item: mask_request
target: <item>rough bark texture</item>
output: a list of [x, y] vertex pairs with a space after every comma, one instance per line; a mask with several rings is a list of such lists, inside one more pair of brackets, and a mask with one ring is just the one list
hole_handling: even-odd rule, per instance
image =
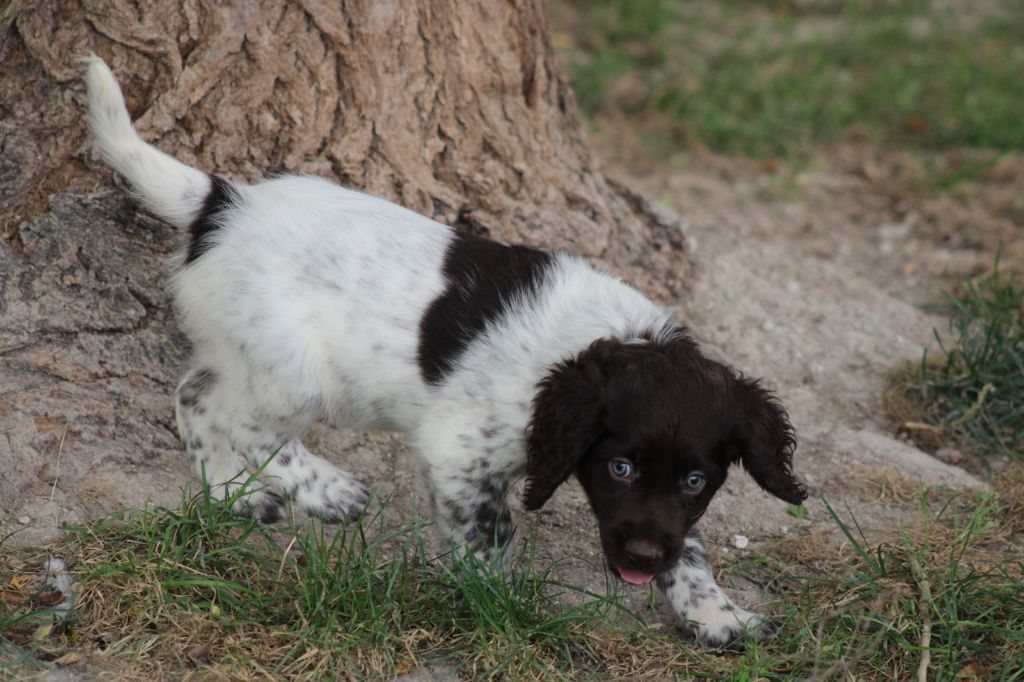
[[593, 257], [646, 241], [650, 209], [625, 200], [602, 177], [584, 140], [571, 91], [556, 67], [541, 1], [446, 3], [435, 1], [295, 2], [171, 3], [92, 0], [36, 3], [16, 1], [4, 15], [3, 84], [0, 90], [11, 166], [22, 166], [8, 189], [14, 202], [23, 206], [35, 187], [57, 188], [79, 172], [85, 140], [81, 118], [80, 68], [71, 56], [93, 50], [107, 60], [122, 82], [130, 108], [144, 137], [183, 160], [236, 178], [253, 180], [276, 171], [301, 171], [320, 174], [388, 198], [447, 224], [498, 238], [572, 249]]
[[[381, 195], [459, 229], [504, 240], [579, 251], [658, 297], [677, 290], [683, 237], [674, 217], [657, 212], [643, 197], [603, 178], [585, 142], [571, 91], [555, 64], [542, 2], [351, 1], [159, 2], [152, 0], [12, 0], [0, 14], [0, 515], [31, 508], [41, 521], [68, 521], [93, 512], [80, 493], [65, 499], [62, 482], [81, 474], [110, 485], [95, 484], [96, 511], [139, 501], [161, 485], [174, 491], [183, 480], [170, 395], [187, 343], [177, 334], [164, 292], [165, 257], [178, 243], [178, 236], [117, 194], [99, 191], [113, 182], [89, 149], [83, 118], [83, 89], [75, 56], [93, 51], [107, 60], [120, 80], [142, 136], [185, 162], [244, 181], [287, 170], [314, 173]], [[140, 478], [128, 489], [118, 474], [138, 464]]]

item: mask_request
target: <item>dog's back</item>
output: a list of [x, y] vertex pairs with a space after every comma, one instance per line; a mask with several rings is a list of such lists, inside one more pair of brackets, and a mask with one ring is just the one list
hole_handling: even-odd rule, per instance
[[[377, 395], [379, 404], [426, 400], [417, 357], [417, 330], [423, 310], [445, 289], [441, 265], [454, 234], [449, 228], [389, 202], [312, 177], [291, 176], [270, 180], [249, 188], [186, 166], [143, 141], [133, 129], [120, 89], [108, 67], [98, 57], [90, 57], [86, 77], [89, 99], [89, 120], [95, 143], [111, 166], [125, 177], [140, 200], [157, 216], [190, 233], [174, 272], [173, 287], [181, 324], [195, 344], [198, 364], [242, 363], [259, 366], [258, 383], [243, 389], [278, 394], [280, 400], [299, 406], [315, 401], [335, 419], [357, 427], [390, 420], [371, 406], [337, 393], [341, 390]], [[359, 370], [372, 367], [372, 387]]]
[[189, 338], [205, 340], [202, 350], [237, 358], [261, 368], [269, 390], [296, 392], [296, 403], [317, 398], [335, 418], [357, 427], [394, 419], [346, 393], [377, 396], [384, 403], [426, 398], [417, 360], [417, 330], [422, 312], [445, 288], [440, 266], [453, 233], [447, 228], [387, 202], [313, 178], [287, 177], [240, 189], [235, 203], [221, 213], [208, 250], [192, 263], [175, 271], [174, 296]]

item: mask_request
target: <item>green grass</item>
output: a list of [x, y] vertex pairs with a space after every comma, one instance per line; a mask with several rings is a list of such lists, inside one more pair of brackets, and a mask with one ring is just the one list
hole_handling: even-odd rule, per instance
[[[529, 552], [518, 555], [510, 578], [469, 556], [432, 557], [426, 550], [421, 522], [385, 529], [381, 513], [332, 534], [320, 525], [285, 529], [285, 533], [234, 516], [227, 506], [206, 495], [184, 500], [178, 509], [149, 509], [125, 519], [111, 519], [91, 528], [73, 528], [82, 544], [107, 547], [111, 553], [79, 567], [79, 579], [86, 585], [116, 583], [96, 605], [95, 615], [121, 614], [115, 629], [131, 632], [146, 628], [154, 612], [169, 610], [175, 620], [199, 613], [209, 627], [261, 631], [258, 649], [237, 640], [224, 648], [240, 671], [256, 669], [290, 677], [379, 677], [435, 659], [479, 666], [490, 674], [515, 673], [537, 666], [557, 668], [594, 660], [592, 645], [572, 635], [579, 624], [614, 620], [618, 610], [615, 600], [586, 594], [551, 578], [549, 569], [538, 568]], [[192, 639], [177, 645], [176, 664], [187, 664]], [[587, 598], [580, 605], [562, 606], [560, 601], [568, 591]], [[101, 598], [98, 593], [87, 593], [86, 600]], [[149, 586], [146, 595], [133, 586]]]
[[922, 1], [805, 3], [759, 2], [686, 3], [681, 0], [581, 0], [575, 3], [577, 24], [568, 30], [581, 37], [569, 55], [572, 83], [584, 110], [592, 114], [610, 111], [660, 113], [673, 121], [672, 132], [683, 143], [757, 158], [804, 154], [810, 145], [840, 138], [856, 124], [883, 143], [897, 142], [925, 148], [967, 147], [1010, 151], [1024, 148], [1024, 88], [1024, 6], [1018, 4], [973, 26]]
[[[938, 534], [929, 520], [927, 495], [921, 497], [923, 527], [918, 538], [903, 530], [898, 542], [872, 549], [853, 521], [849, 526], [830, 506], [828, 510], [861, 560], [861, 569], [844, 578], [844, 592], [856, 593], [855, 605], [874, 605], [861, 614], [864, 634], [876, 641], [877, 651], [864, 661], [880, 675], [891, 670], [894, 655], [905, 660], [899, 667], [909, 673], [915, 658], [918, 663], [926, 639], [930, 656], [930, 680], [955, 680], [967, 665], [977, 660], [998, 680], [1023, 675], [1022, 658], [1024, 651], [1024, 599], [1021, 592], [1020, 563], [978, 567], [964, 563], [973, 542], [997, 525], [998, 500], [994, 494], [987, 494], [972, 508], [963, 512]], [[844, 642], [847, 632], [840, 626], [838, 640]]]
[[964, 281], [958, 294], [949, 298], [950, 318], [948, 341], [936, 334], [940, 357], [935, 358], [926, 351], [916, 371], [905, 373], [894, 391], [900, 405], [909, 405], [916, 421], [934, 425], [948, 438], [984, 455], [1001, 454], [1024, 460], [1024, 279], [1015, 271], [1000, 271], [998, 260], [995, 269], [980, 278]]
[[732, 679], [824, 679], [913, 680], [927, 650], [928, 680], [958, 680], [974, 664], [983, 679], [1004, 680], [1024, 679], [1024, 564], [1010, 553], [999, 554], [999, 540], [1007, 530], [998, 496], [990, 493], [965, 504], [963, 499], [934, 504], [922, 492], [920, 524], [890, 533], [884, 541], [869, 541], [849, 511], [841, 514], [826, 502], [827, 511], [847, 542], [839, 551], [815, 547], [812, 552], [793, 552], [800, 539], [786, 540], [757, 560], [734, 568], [786, 595], [776, 606], [786, 615], [782, 638], [747, 652]]
[[[79, 586], [74, 621], [19, 659], [0, 657], [0, 669], [80, 649], [122, 666], [125, 678], [177, 677], [201, 669], [215, 677], [301, 679], [379, 679], [430, 665], [444, 666], [472, 679], [582, 679], [629, 678], [742, 680], [811, 678], [908, 679], [921, 660], [924, 623], [930, 628], [930, 680], [953, 680], [971, 664], [985, 669], [991, 679], [1024, 679], [1024, 584], [1020, 557], [1007, 554], [1008, 538], [1023, 529], [999, 497], [922, 499], [919, 524], [869, 542], [851, 517], [829, 510], [846, 549], [809, 537], [786, 538], [754, 560], [733, 563], [728, 569], [765, 586], [784, 627], [774, 640], [762, 644], [748, 640], [743, 651], [707, 651], [684, 643], [669, 629], [651, 630], [638, 625], [663, 619], [644, 608], [629, 610], [617, 595], [597, 596], [562, 583], [526, 549], [515, 558], [510, 575], [466, 558], [430, 555], [419, 521], [389, 529], [378, 513], [333, 535], [320, 526], [270, 528], [234, 516], [224, 504], [202, 495], [184, 498], [177, 509], [149, 509], [72, 530], [73, 575]], [[8, 603], [0, 600], [0, 636], [19, 630]]]

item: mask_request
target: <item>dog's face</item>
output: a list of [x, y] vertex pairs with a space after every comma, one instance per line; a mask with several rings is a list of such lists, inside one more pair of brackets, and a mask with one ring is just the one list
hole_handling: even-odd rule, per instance
[[763, 488], [787, 501], [798, 505], [807, 494], [789, 470], [796, 441], [785, 413], [773, 395], [719, 363], [704, 358], [691, 340], [681, 337], [666, 343], [599, 340], [575, 359], [557, 365], [541, 383], [535, 399], [528, 444], [526, 508], [538, 509], [570, 474], [575, 470], [597, 518], [605, 558], [618, 575], [628, 582], [645, 583], [679, 561], [686, 532], [701, 517], [732, 464], [740, 461]]

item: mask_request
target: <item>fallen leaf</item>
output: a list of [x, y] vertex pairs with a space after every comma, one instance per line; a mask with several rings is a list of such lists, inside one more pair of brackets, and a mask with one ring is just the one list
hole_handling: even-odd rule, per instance
[[16, 589], [23, 590], [32, 586], [38, 582], [38, 576], [31, 574], [24, 574], [11, 576], [9, 584]]
[[206, 664], [208, 662], [208, 658], [212, 645], [212, 641], [205, 644], [194, 647], [187, 652], [187, 656], [194, 664], [198, 666]]
[[28, 646], [33, 643], [31, 638], [23, 634], [15, 632], [5, 632], [4, 637], [19, 646]]
[[23, 592], [16, 590], [0, 590], [0, 600], [10, 604], [14, 604], [19, 603], [25, 600], [26, 596]]
[[34, 596], [33, 600], [46, 606], [53, 606], [60, 603], [64, 600], [64, 594], [59, 590], [48, 590], [50, 591], [43, 592]]
[[989, 673], [986, 668], [975, 661], [972, 661], [958, 671], [957, 678], [970, 678], [989, 679]]
[[32, 638], [37, 641], [44, 639], [50, 635], [54, 627], [52, 623], [48, 623], [39, 626], [33, 633]]
[[80, 663], [82, 659], [81, 654], [76, 652], [68, 652], [55, 660], [53, 663], [59, 666], [65, 666], [74, 665]]

